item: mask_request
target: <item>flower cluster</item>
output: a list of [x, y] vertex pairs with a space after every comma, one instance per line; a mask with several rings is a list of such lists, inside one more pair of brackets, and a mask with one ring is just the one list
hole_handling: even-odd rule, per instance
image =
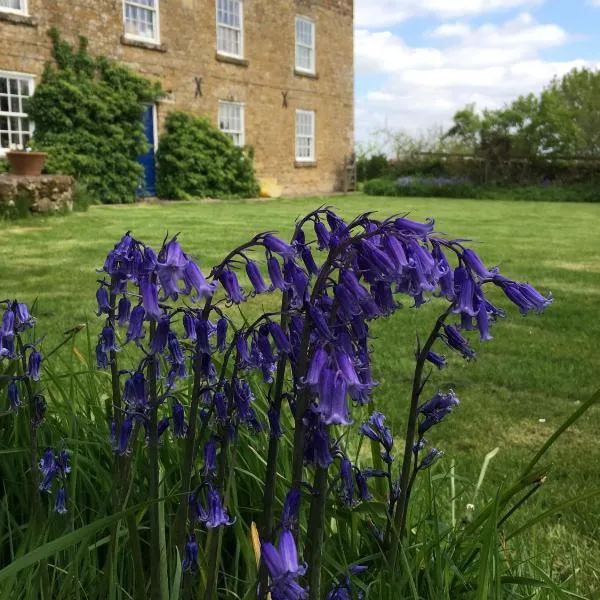
[[69, 463], [69, 455], [67, 450], [63, 450], [56, 454], [53, 449], [47, 448], [39, 462], [39, 468], [42, 478], [39, 487], [40, 491], [50, 493], [52, 492], [53, 483], [56, 481], [58, 485], [58, 489], [56, 495], [54, 510], [59, 514], [63, 514], [67, 513], [66, 501], [67, 499], [66, 483], [67, 477], [71, 470]]
[[[444, 300], [446, 309], [424, 351], [419, 347], [418, 360], [443, 369], [448, 359], [433, 348], [439, 341], [466, 359], [476, 358], [468, 333], [477, 329], [481, 340], [491, 340], [491, 325], [505, 314], [488, 300], [484, 291], [489, 284], [500, 288], [522, 313], [541, 312], [552, 302], [527, 284], [513, 281], [485, 265], [478, 255], [462, 243], [435, 235], [433, 220], [421, 223], [403, 217], [377, 221], [370, 213], [347, 222], [329, 208], [320, 208], [298, 221], [290, 244], [269, 232], [259, 234], [237, 248], [205, 276], [198, 265], [181, 247], [177, 237], [165, 242], [158, 252], [127, 233], [107, 256], [97, 293], [98, 315], [106, 317], [96, 348], [98, 368], [109, 368], [121, 394], [113, 394], [113, 441], [116, 454], [126, 456], [136, 449], [138, 432], [145, 431], [145, 442], [155, 444], [167, 430], [193, 452], [191, 464], [184, 468], [188, 537], [181, 542], [184, 570], [196, 571], [198, 563], [197, 523], [212, 529], [232, 524], [222, 492], [227, 489], [228, 447], [236, 441], [241, 426], [257, 434], [267, 429], [274, 445], [283, 434], [282, 421], [285, 397], [295, 429], [293, 485], [284, 508], [278, 548], [270, 538], [262, 541], [263, 563], [270, 576], [269, 590], [274, 600], [306, 598], [306, 589], [300, 582], [307, 568], [299, 564], [294, 539], [304, 465], [327, 471], [336, 460], [340, 462], [336, 485], [313, 491], [311, 502], [323, 502], [327, 489], [337, 489], [343, 505], [350, 508], [371, 498], [368, 482], [371, 477], [388, 478], [391, 510], [402, 492], [400, 478], [393, 477], [394, 439], [382, 413], [374, 411], [359, 432], [381, 446], [381, 458], [387, 470], [361, 469], [348, 459], [348, 442], [339, 429], [353, 426], [353, 412], [370, 403], [377, 384], [372, 377], [370, 335], [371, 321], [392, 315], [407, 303], [415, 309], [435, 298]], [[423, 457], [419, 456], [428, 444], [424, 436], [459, 404], [454, 393], [437, 392], [429, 401], [414, 405], [414, 446], [415, 473], [430, 466], [442, 453], [434, 447]], [[261, 294], [281, 293], [282, 309], [237, 327], [230, 310]], [[268, 387], [267, 423], [263, 423], [256, 405], [255, 373]], [[140, 357], [130, 370], [119, 369], [118, 355], [128, 345], [137, 349]], [[330, 598], [350, 597], [348, 580], [343, 580], [330, 594]], [[180, 380], [193, 378], [191, 399], [181, 392]], [[246, 290], [238, 277], [241, 270], [251, 285]], [[267, 463], [267, 475], [276, 473], [277, 464]], [[192, 473], [191, 465], [202, 458], [202, 466]], [[315, 251], [323, 254], [323, 260], [315, 259]], [[418, 400], [425, 384], [415, 391]]]

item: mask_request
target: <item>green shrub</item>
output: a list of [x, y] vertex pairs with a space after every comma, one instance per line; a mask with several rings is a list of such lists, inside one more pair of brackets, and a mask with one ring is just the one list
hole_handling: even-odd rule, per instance
[[396, 184], [390, 179], [380, 178], [378, 179], [374, 179], [367, 181], [364, 185], [363, 190], [365, 194], [375, 196], [398, 196]]
[[80, 182], [76, 182], [73, 191], [73, 212], [86, 212], [90, 205], [97, 203], [85, 184]]
[[358, 181], [362, 182], [377, 178], [383, 177], [388, 173], [390, 168], [389, 159], [385, 154], [375, 154], [368, 157], [361, 157], [357, 162], [357, 175]]
[[0, 174], [2, 174], [9, 173], [11, 169], [10, 165], [7, 160], [0, 159]]
[[41, 80], [27, 106], [27, 111], [36, 125], [33, 143], [35, 148], [49, 153], [46, 172], [72, 175], [84, 184], [93, 198], [104, 203], [133, 202], [143, 169], [136, 159], [147, 148], [142, 121], [144, 103], [156, 101], [160, 94], [160, 86], [137, 75], [124, 66], [110, 61], [103, 57], [93, 58], [88, 54], [86, 38], [80, 38], [78, 51], [61, 39], [56, 29], [48, 32], [52, 39], [54, 63], [47, 64]]
[[161, 138], [158, 153], [157, 193], [161, 197], [175, 199], [184, 199], [192, 197], [224, 197], [228, 196], [251, 197], [258, 195], [259, 189], [253, 166], [252, 153], [234, 145], [231, 139], [204, 119], [180, 112], [173, 112], [168, 115], [165, 126], [165, 132]]
[[556, 202], [577, 202], [596, 203], [600, 202], [600, 186], [593, 184], [578, 184], [566, 186], [512, 186], [478, 185], [466, 182], [445, 182], [433, 179], [406, 178], [402, 180], [394, 181], [389, 178], [372, 179], [364, 184], [364, 193], [371, 196], [427, 197], [473, 199], [506, 200]]

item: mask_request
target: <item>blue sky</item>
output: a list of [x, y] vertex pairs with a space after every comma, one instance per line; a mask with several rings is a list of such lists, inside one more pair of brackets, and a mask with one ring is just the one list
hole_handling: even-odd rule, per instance
[[473, 101], [479, 108], [500, 106], [522, 93], [537, 92], [556, 75], [560, 76], [574, 67], [600, 68], [600, 37], [597, 30], [600, 23], [600, 0], [355, 0], [356, 122], [357, 138], [361, 143], [373, 138], [373, 132], [384, 127], [396, 130], [421, 131], [449, 124], [454, 111]]

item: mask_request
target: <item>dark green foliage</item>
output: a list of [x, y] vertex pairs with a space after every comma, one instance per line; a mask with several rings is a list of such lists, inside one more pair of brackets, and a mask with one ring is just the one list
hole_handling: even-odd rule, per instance
[[30, 201], [27, 195], [23, 194], [19, 194], [15, 199], [13, 204], [9, 205], [0, 203], [0, 220], [12, 220], [25, 219], [31, 217], [30, 206]]
[[545, 185], [531, 186], [511, 186], [477, 185], [469, 183], [441, 183], [434, 180], [416, 179], [408, 184], [399, 184], [388, 178], [380, 178], [365, 182], [364, 193], [373, 196], [416, 197], [458, 198], [469, 199], [504, 200], [538, 201], [551, 202], [581, 202], [596, 203], [600, 202], [600, 186], [595, 184], [579, 184], [564, 186]]
[[169, 113], [166, 121], [165, 132], [161, 138], [157, 157], [158, 161], [157, 190], [160, 197], [175, 199], [186, 199], [192, 197], [253, 197], [258, 194], [259, 188], [253, 166], [252, 153], [234, 145], [230, 138], [212, 125], [206, 119], [179, 112]]
[[5, 160], [0, 159], [0, 174], [9, 173], [10, 171], [10, 164]]
[[103, 57], [93, 58], [88, 54], [86, 38], [81, 38], [77, 51], [62, 40], [55, 29], [48, 32], [52, 39], [54, 62], [47, 64], [41, 81], [26, 109], [36, 124], [33, 144], [35, 148], [49, 152], [46, 172], [72, 175], [83, 183], [93, 198], [104, 203], [134, 202], [135, 192], [144, 171], [135, 158], [146, 150], [142, 118], [144, 103], [153, 102], [160, 96], [160, 86], [137, 75], [124, 66], [110, 61]]
[[389, 158], [384, 154], [379, 153], [368, 156], [363, 156], [358, 159], [357, 164], [357, 175], [358, 181], [362, 182], [381, 177], [385, 175], [389, 171], [390, 165]]
[[94, 198], [85, 185], [81, 182], [76, 182], [74, 187], [73, 194], [73, 211], [78, 212], [86, 212], [90, 205], [97, 203]]

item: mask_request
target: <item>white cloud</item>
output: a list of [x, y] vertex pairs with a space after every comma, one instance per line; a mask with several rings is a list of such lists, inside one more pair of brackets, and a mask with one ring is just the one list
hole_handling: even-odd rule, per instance
[[415, 16], [430, 16], [442, 19], [448, 19], [480, 15], [492, 12], [502, 11], [543, 4], [545, 0], [380, 0], [376, 3], [372, 0], [356, 0], [355, 17], [357, 26], [373, 28], [386, 27], [403, 22]]
[[541, 55], [542, 50], [565, 45], [571, 40], [570, 35], [558, 25], [537, 23], [529, 14], [523, 13], [501, 25], [490, 24], [474, 27], [460, 21], [443, 24], [430, 32], [431, 47], [411, 47], [400, 37], [388, 31], [373, 31], [358, 29], [355, 33], [356, 70], [358, 75], [381, 75], [381, 85], [357, 98], [357, 138], [365, 140], [372, 131], [385, 125], [395, 128], [424, 129], [436, 124], [448, 125], [455, 111], [469, 103], [475, 103], [480, 107], [497, 108], [521, 94], [538, 91], [555, 76], [561, 76], [573, 68], [587, 66], [600, 69], [600, 62], [580, 60], [564, 61], [544, 61]]

